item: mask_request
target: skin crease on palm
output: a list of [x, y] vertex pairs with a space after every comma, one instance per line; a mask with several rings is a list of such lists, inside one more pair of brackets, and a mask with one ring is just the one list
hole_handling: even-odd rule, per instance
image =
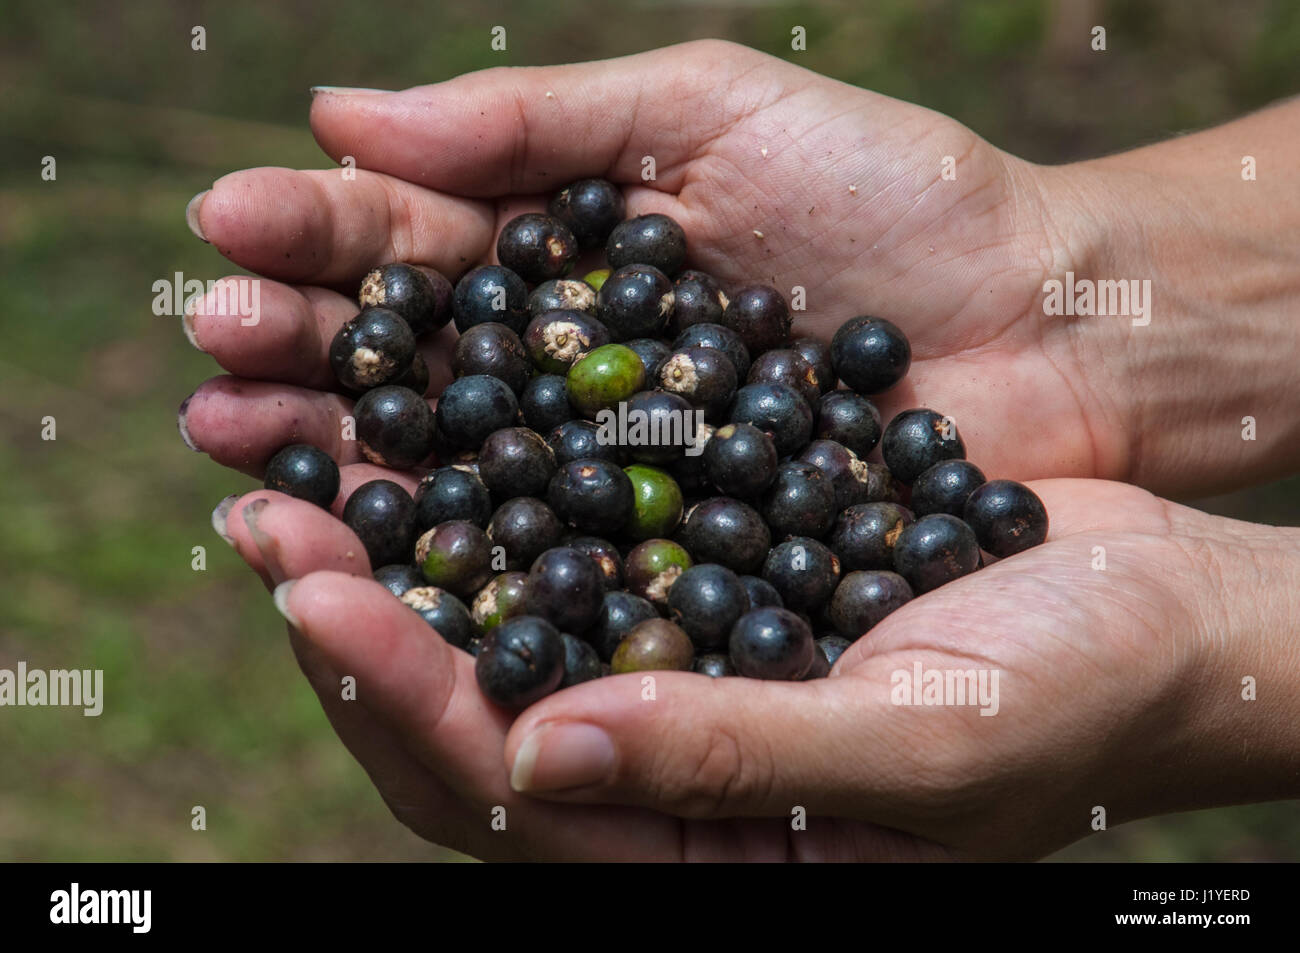
[[[426, 838], [487, 859], [906, 859], [1038, 857], [1090, 833], [1094, 806], [1105, 806], [1111, 825], [1153, 813], [1295, 794], [1294, 712], [1273, 693], [1243, 712], [1238, 689], [1243, 672], [1296, 672], [1296, 651], [1276, 639], [1298, 608], [1293, 584], [1300, 533], [1209, 517], [1109, 479], [1137, 480], [1162, 491], [1224, 479], [1147, 459], [1154, 437], [1134, 438], [1152, 403], [1135, 391], [1135, 345], [1127, 320], [1044, 318], [1042, 281], [1098, 259], [1083, 187], [1002, 153], [944, 116], [841, 84], [731, 44], [704, 42], [599, 64], [485, 72], [397, 94], [320, 92], [312, 107], [312, 129], [328, 155], [356, 157], [358, 175], [259, 168], [226, 176], [192, 210], [202, 234], [236, 264], [263, 275], [258, 326], [202, 314], [188, 318], [190, 338], [232, 374], [207, 382], [187, 403], [183, 426], [192, 442], [219, 462], [255, 475], [279, 446], [300, 440], [320, 446], [343, 463], [343, 486], [333, 514], [264, 490], [222, 504], [213, 521], [268, 585], [298, 580], [276, 594], [296, 652], [333, 725], [399, 819]], [[924, 404], [954, 415], [973, 458], [989, 475], [1030, 480], [1053, 518], [1048, 543], [913, 601], [853, 645], [827, 680], [789, 684], [659, 673], [655, 703], [643, 702], [637, 676], [605, 678], [547, 698], [515, 719], [483, 701], [469, 656], [447, 645], [372, 580], [360, 542], [335, 518], [352, 488], [383, 475], [413, 488], [418, 474], [395, 474], [364, 463], [338, 426], [350, 403], [333, 392], [325, 350], [335, 329], [357, 310], [350, 294], [370, 266], [389, 259], [428, 263], [453, 277], [491, 256], [497, 229], [568, 181], [593, 174], [624, 184], [631, 214], [666, 212], [686, 228], [693, 264], [730, 281], [807, 287], [808, 307], [795, 329], [825, 337], [855, 313], [892, 317], [909, 333], [916, 359], [907, 380], [881, 399], [882, 414]], [[989, 719], [972, 708], [908, 708], [889, 705], [890, 673], [919, 661], [927, 667], [1000, 670], [1001, 710]], [[612, 741], [613, 761], [598, 781], [557, 792], [547, 756], [597, 730], [553, 731], [561, 726], [599, 726]], [[424, 345], [437, 390], [445, 380], [449, 331]], [[357, 677], [358, 701], [338, 700], [342, 675]], [[640, 182], [642, 155], [656, 159], [654, 188]], [[957, 181], [940, 179], [942, 156], [957, 158]], [[796, 805], [810, 814], [806, 832], [790, 830]], [[506, 808], [508, 831], [491, 829], [492, 809]]]

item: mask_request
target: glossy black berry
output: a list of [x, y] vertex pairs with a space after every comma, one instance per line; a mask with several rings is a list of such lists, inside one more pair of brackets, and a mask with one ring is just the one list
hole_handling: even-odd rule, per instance
[[798, 351], [791, 348], [779, 348], [759, 354], [752, 363], [746, 382], [750, 384], [768, 382], [784, 384], [798, 392], [811, 407], [816, 407], [821, 394], [819, 383], [815, 369]]
[[524, 346], [534, 366], [545, 373], [567, 374], [572, 365], [593, 350], [612, 342], [608, 329], [594, 317], [575, 310], [546, 311], [530, 320], [523, 337]]
[[629, 552], [624, 562], [625, 585], [630, 592], [648, 600], [657, 606], [666, 607], [669, 593], [677, 578], [694, 564], [691, 556], [682, 545], [667, 539], [652, 539], [639, 544]]
[[426, 581], [420, 571], [413, 565], [405, 560], [413, 557], [413, 549], [402, 555], [403, 562], [382, 566], [374, 571], [373, 578], [395, 595], [399, 597], [409, 589], [425, 585]]
[[694, 347], [707, 347], [722, 350], [731, 360], [736, 372], [738, 381], [743, 382], [747, 376], [751, 363], [751, 355], [738, 334], [722, 324], [710, 323], [701, 323], [686, 328], [672, 341], [672, 350], [679, 351]]
[[425, 459], [433, 450], [436, 437], [433, 411], [422, 396], [409, 389], [395, 386], [385, 386], [367, 392], [356, 401], [353, 409], [358, 447], [371, 463], [399, 469], [413, 467]]
[[767, 606], [785, 607], [779, 591], [766, 580], [758, 576], [748, 575], [738, 577], [746, 590], [752, 608]]
[[484, 637], [476, 658], [475, 673], [481, 692], [492, 702], [506, 709], [522, 709], [557, 689], [564, 675], [565, 646], [560, 631], [545, 619], [525, 615], [510, 619], [500, 624]]
[[525, 386], [519, 400], [520, 410], [526, 425], [538, 433], [549, 434], [554, 428], [574, 418], [575, 413], [568, 401], [566, 380], [564, 376], [555, 374], [541, 374], [531, 379]]
[[671, 348], [664, 342], [653, 338], [637, 338], [623, 342], [625, 346], [636, 352], [641, 359], [646, 373], [646, 381], [656, 381], [662, 364], [672, 352]]
[[706, 675], [713, 678], [734, 676], [737, 674], [734, 667], [731, 663], [729, 656], [724, 652], [714, 652], [696, 656], [692, 669], [695, 673]]
[[621, 449], [616, 442], [603, 440], [601, 427], [587, 420], [570, 420], [560, 425], [548, 434], [547, 441], [555, 455], [557, 467], [582, 459], [603, 459], [613, 463], [620, 462], [622, 455]]
[[841, 568], [838, 559], [829, 548], [817, 540], [806, 537], [795, 537], [773, 547], [763, 564], [762, 577], [778, 591], [786, 608], [810, 612], [822, 606], [831, 598], [840, 579]]
[[490, 433], [483, 442], [478, 459], [480, 478], [497, 499], [529, 496], [539, 497], [545, 494], [556, 468], [554, 453], [543, 437], [527, 427], [510, 427]]
[[788, 343], [792, 320], [788, 306], [781, 292], [771, 286], [756, 284], [737, 290], [731, 298], [720, 323], [736, 332], [740, 337], [751, 355], [755, 357], [766, 351], [785, 347]]
[[920, 408], [902, 411], [889, 422], [881, 441], [882, 456], [892, 475], [903, 484], [912, 484], [921, 473], [940, 462], [951, 459], [965, 459], [966, 453], [965, 446], [955, 425], [951, 420], [929, 409]]
[[463, 600], [470, 598], [493, 577], [491, 543], [482, 529], [470, 522], [457, 520], [443, 523], [427, 531], [417, 540], [415, 558], [429, 584], [445, 589]]
[[732, 626], [746, 612], [751, 608], [747, 591], [734, 571], [718, 564], [707, 563], [695, 565], [683, 572], [670, 589], [667, 602], [669, 617], [689, 635], [697, 650], [710, 651], [725, 646]]
[[277, 491], [328, 509], [338, 493], [340, 481], [340, 470], [332, 457], [317, 448], [304, 444], [294, 444], [282, 448], [271, 458], [266, 467], [264, 485], [265, 489]]
[[694, 661], [694, 650], [691, 640], [681, 628], [668, 620], [657, 618], [638, 623], [621, 642], [611, 658], [611, 670], [613, 674], [622, 674], [630, 672], [670, 670], [689, 671]]
[[755, 497], [765, 491], [776, 477], [779, 459], [773, 438], [768, 434], [749, 423], [733, 423], [717, 428], [704, 449], [702, 457], [709, 479], [722, 492], [731, 496], [747, 498]]
[[517, 394], [521, 392], [532, 377], [533, 367], [519, 335], [504, 324], [489, 322], [471, 327], [458, 338], [452, 350], [451, 369], [455, 378], [476, 375], [488, 375], [503, 381]]
[[487, 375], [469, 375], [455, 380], [445, 388], [437, 403], [436, 416], [439, 434], [451, 446], [467, 449], [478, 449], [491, 432], [515, 425], [518, 415], [518, 404], [514, 392], [503, 380]]
[[592, 646], [586, 642], [568, 633], [562, 633], [565, 648], [564, 675], [558, 688], [565, 688], [601, 677], [603, 673], [600, 659]]
[[684, 398], [663, 390], [639, 391], [627, 401], [627, 426], [625, 453], [635, 461], [663, 466], [681, 458], [700, 436], [699, 429], [703, 422], [699, 420], [699, 416]]
[[759, 568], [771, 545], [770, 530], [757, 510], [741, 501], [728, 497], [715, 497], [703, 501], [690, 508], [685, 515], [678, 536], [684, 546], [700, 561], [719, 563], [738, 573], [751, 573]]
[[978, 467], [968, 461], [959, 459], [942, 461], [922, 472], [913, 483], [910, 507], [918, 517], [934, 513], [945, 513], [962, 517], [968, 497], [980, 486], [986, 482], [986, 477]]
[[775, 479], [763, 496], [761, 511], [774, 537], [780, 539], [788, 535], [822, 537], [830, 530], [837, 512], [835, 491], [830, 479], [816, 467], [811, 464], [792, 461], [778, 466]]
[[568, 540], [564, 545], [585, 553], [594, 560], [602, 572], [606, 590], [620, 589], [623, 584], [623, 562], [617, 546], [605, 539], [593, 536], [577, 536]]
[[337, 378], [345, 387], [355, 391], [362, 391], [393, 382], [408, 371], [416, 352], [416, 340], [411, 328], [396, 312], [380, 307], [371, 307], [364, 310], [340, 327], [332, 340], [329, 352], [331, 366]]
[[879, 412], [870, 400], [849, 390], [834, 390], [822, 395], [817, 404], [817, 418], [815, 434], [818, 438], [834, 440], [853, 452], [860, 458], [865, 458], [881, 440], [882, 426]]
[[476, 593], [470, 606], [470, 613], [475, 632], [481, 637], [506, 620], [526, 614], [527, 572], [513, 570], [499, 574]]
[[712, 276], [700, 271], [688, 270], [679, 275], [674, 283], [675, 299], [674, 310], [669, 322], [668, 333], [674, 336], [681, 334], [688, 327], [702, 323], [720, 323], [728, 303], [728, 298], [717, 281]]
[[819, 339], [808, 337], [800, 337], [791, 341], [789, 346], [800, 354], [811, 366], [817, 382], [820, 394], [825, 394], [834, 390], [837, 384], [837, 379], [832, 365], [830, 346]]
[[402, 263], [390, 263], [371, 270], [362, 281], [358, 301], [361, 308], [382, 307], [395, 312], [407, 323], [416, 337], [442, 328], [451, 320], [453, 289], [447, 278], [432, 268]]
[[717, 422], [723, 420], [735, 396], [738, 384], [734, 366], [725, 352], [715, 348], [694, 347], [674, 352], [660, 366], [657, 382], [660, 388], [683, 398], [694, 408], [702, 410], [707, 420]]
[[1048, 517], [1042, 501], [1032, 490], [1020, 483], [1008, 480], [995, 480], [984, 484], [972, 492], [966, 502], [964, 510], [965, 521], [971, 526], [982, 548], [995, 556], [1008, 557], [1045, 541], [1048, 531]]
[[844, 571], [867, 570], [892, 570], [894, 565], [893, 551], [895, 543], [905, 527], [914, 522], [914, 516], [908, 508], [894, 502], [869, 502], [848, 507], [839, 514], [826, 542], [840, 560]]
[[811, 630], [807, 623], [792, 611], [774, 607], [764, 607], [747, 612], [734, 625], [729, 636], [729, 656], [736, 671], [742, 676], [771, 680], [799, 680], [807, 673], [814, 660], [815, 646]]
[[846, 649], [853, 643], [849, 640], [837, 635], [828, 635], [817, 639], [816, 644], [827, 661], [828, 666], [832, 668]]
[[417, 534], [415, 518], [415, 505], [410, 494], [396, 482], [380, 479], [367, 482], [356, 488], [349, 497], [343, 509], [342, 520], [359, 538], [366, 550], [371, 565], [376, 567], [403, 562], [410, 559]]
[[811, 464], [821, 471], [830, 482], [834, 493], [836, 513], [854, 504], [869, 502], [871, 498], [871, 475], [868, 465], [845, 447], [832, 440], [819, 439], [811, 442], [795, 459], [800, 462]]
[[667, 276], [676, 276], [684, 265], [687, 248], [685, 232], [676, 221], [665, 215], [652, 213], [621, 222], [612, 230], [606, 243], [606, 256], [610, 266], [616, 270], [628, 265], [638, 264], [651, 265]]
[[648, 264], [630, 264], [619, 268], [605, 281], [597, 295], [597, 315], [616, 342], [645, 337], [657, 337], [663, 331], [674, 306], [675, 297], [671, 280], [661, 271]]
[[588, 458], [573, 461], [560, 466], [550, 482], [546, 499], [559, 517], [575, 528], [586, 533], [612, 533], [621, 529], [631, 516], [634, 508], [634, 494], [631, 482], [621, 468], [607, 460]]
[[962, 519], [946, 514], [932, 514], [920, 518], [904, 528], [893, 545], [894, 568], [909, 584], [917, 595], [922, 594], [978, 569], [980, 564], [980, 547], [974, 532]]
[[434, 586], [422, 586], [407, 590], [400, 598], [402, 602], [415, 611], [452, 646], [464, 648], [474, 633], [469, 612], [464, 603], [449, 592]]
[[851, 389], [861, 394], [871, 395], [883, 392], [903, 378], [909, 369], [911, 358], [911, 349], [907, 338], [897, 326], [883, 318], [859, 317], [846, 322], [833, 336], [831, 344], [831, 358], [835, 374]]
[[912, 599], [914, 595], [912, 588], [902, 576], [892, 571], [854, 571], [845, 576], [836, 589], [830, 605], [830, 619], [839, 635], [851, 641], [860, 637], [888, 615]]
[[417, 532], [422, 533], [441, 523], [453, 520], [464, 520], [485, 528], [492, 513], [492, 502], [488, 489], [472, 469], [463, 465], [452, 465], [438, 468], [426, 474], [417, 486], [414, 496], [414, 516]]
[[626, 210], [624, 197], [617, 186], [603, 179], [584, 179], [567, 185], [557, 193], [548, 206], [549, 213], [564, 223], [576, 237], [581, 247], [590, 248], [604, 245], [613, 229], [623, 220]]
[[506, 500], [498, 507], [487, 524], [487, 535], [493, 546], [500, 546], [505, 552], [505, 569], [512, 571], [529, 569], [540, 554], [559, 545], [564, 531], [563, 525], [552, 509], [539, 499], [524, 496]]
[[608, 662], [626, 635], [640, 622], [659, 618], [658, 610], [647, 599], [626, 591], [614, 590], [604, 593], [601, 609], [593, 626], [585, 635], [591, 643], [602, 661]]
[[529, 283], [535, 284], [565, 276], [571, 271], [579, 252], [577, 239], [567, 225], [551, 215], [539, 213], [525, 213], [508, 221], [499, 235], [496, 247], [498, 260]]
[[749, 423], [772, 435], [779, 455], [784, 457], [796, 453], [808, 443], [813, 429], [813, 416], [811, 408], [798, 392], [787, 386], [775, 383], [746, 384], [738, 390], [730, 414], [730, 421]]
[[545, 618], [564, 631], [580, 634], [586, 632], [597, 621], [605, 591], [603, 573], [586, 553], [567, 547], [558, 547], [547, 550], [536, 558], [529, 572], [526, 603], [529, 614]]
[[508, 268], [498, 265], [484, 265], [471, 270], [456, 284], [453, 299], [453, 311], [456, 329], [462, 333], [477, 324], [492, 322], [505, 324], [518, 334], [522, 333], [528, 317], [528, 289], [523, 279]]
[[529, 315], [533, 317], [552, 311], [575, 311], [594, 316], [596, 303], [596, 289], [584, 281], [576, 279], [554, 279], [538, 285], [531, 293], [528, 300]]

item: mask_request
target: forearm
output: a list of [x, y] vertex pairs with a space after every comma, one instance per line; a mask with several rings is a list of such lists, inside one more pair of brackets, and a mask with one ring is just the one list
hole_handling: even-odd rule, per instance
[[[1123, 410], [1115, 425], [1128, 428], [1126, 471], [1117, 475], [1167, 495], [1198, 494], [1253, 483], [1300, 470], [1300, 182], [1292, 172], [1300, 144], [1300, 101], [1291, 101], [1215, 129], [1111, 157], [1043, 171], [1068, 215], [1053, 222], [1076, 280], [1150, 279], [1149, 315], [1136, 319], [1123, 316], [1054, 319], [1087, 322], [1078, 328], [1080, 344], [1111, 369], [1115, 403]], [[1253, 159], [1255, 179], [1242, 178]]]

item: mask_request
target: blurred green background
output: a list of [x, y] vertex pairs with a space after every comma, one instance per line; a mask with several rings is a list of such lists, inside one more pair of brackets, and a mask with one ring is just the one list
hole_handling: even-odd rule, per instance
[[[103, 668], [109, 704], [97, 720], [68, 709], [0, 709], [0, 860], [397, 860], [454, 858], [398, 825], [328, 727], [294, 661], [268, 595], [209, 527], [209, 512], [223, 496], [256, 484], [184, 449], [175, 429], [175, 408], [216, 366], [186, 344], [175, 319], [151, 314], [152, 283], [177, 271], [206, 280], [230, 272], [227, 264], [184, 227], [184, 203], [226, 170], [257, 165], [323, 166], [306, 126], [310, 85], [401, 88], [496, 64], [536, 65], [620, 55], [698, 37], [725, 37], [793, 60], [810, 69], [949, 113], [1000, 146], [1036, 161], [1057, 162], [1122, 149], [1229, 118], [1299, 90], [1300, 5], [1291, 0], [1124, 0], [885, 0], [812, 3], [712, 2], [420, 4], [408, 3], [6, 2], [0, 13], [0, 323], [0, 500], [0, 666]], [[1288, 803], [1201, 812], [1125, 825], [1056, 855], [1064, 860], [1300, 860], [1300, 813]], [[1299, 480], [1197, 504], [1241, 518], [1296, 523]], [[1096, 22], [1108, 27], [1108, 52], [1091, 54], [1085, 37]], [[488, 31], [496, 23], [508, 27], [509, 52], [491, 52]], [[207, 807], [208, 831], [190, 831], [191, 806]], [[807, 52], [789, 51], [790, 28], [808, 30]], [[56, 417], [58, 441], [40, 440], [40, 420]], [[207, 52], [189, 48], [194, 25], [207, 29]], [[39, 177], [45, 155], [58, 159], [56, 182]], [[195, 545], [207, 547], [207, 571], [190, 569]]]

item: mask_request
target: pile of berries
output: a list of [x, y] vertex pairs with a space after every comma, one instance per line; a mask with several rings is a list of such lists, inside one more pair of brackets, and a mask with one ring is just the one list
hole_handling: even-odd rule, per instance
[[[884, 427], [871, 398], [896, 384], [908, 372], [912, 350], [900, 329], [883, 318], [852, 317], [826, 342], [791, 336], [791, 312], [779, 290], [760, 284], [729, 290], [707, 273], [684, 269], [687, 240], [678, 222], [656, 213], [624, 221], [624, 198], [608, 181], [584, 180], [561, 190], [544, 214], [523, 214], [505, 225], [496, 247], [500, 264], [473, 268], [455, 286], [431, 268], [399, 263], [376, 268], [362, 282], [359, 314], [337, 333], [329, 353], [337, 378], [355, 399], [356, 438], [369, 461], [403, 470], [437, 459], [412, 496], [391, 480], [366, 482], [348, 498], [342, 517], [365, 546], [377, 578], [451, 644], [475, 655], [478, 683], [493, 703], [519, 709], [562, 687], [610, 674], [664, 669], [792, 681], [824, 676], [848, 645], [909, 600], [983, 566], [983, 554], [1008, 557], [1045, 539], [1048, 519], [1039, 497], [1018, 482], [985, 479], [950, 419], [929, 409], [906, 409]], [[266, 486], [329, 507], [339, 490], [338, 466], [316, 448], [295, 444], [280, 451], [267, 467]], [[424, 396], [430, 379], [416, 340], [451, 321], [460, 333], [450, 358], [454, 379], [431, 409]], [[582, 250], [604, 245], [609, 267], [567, 279]], [[883, 464], [866, 460], [879, 443]]]

